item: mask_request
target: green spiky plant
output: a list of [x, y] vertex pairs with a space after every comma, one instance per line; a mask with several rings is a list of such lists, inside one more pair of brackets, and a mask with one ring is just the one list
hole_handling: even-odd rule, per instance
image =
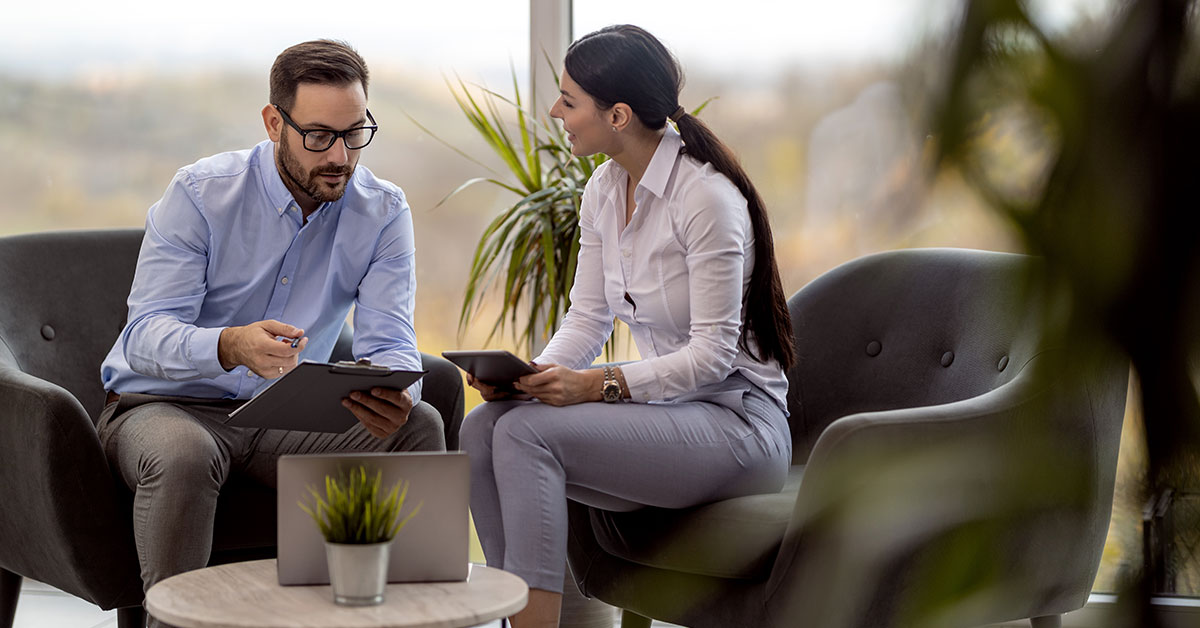
[[[491, 288], [500, 288], [500, 312], [489, 331], [488, 342], [509, 326], [517, 343], [525, 345], [531, 353], [557, 330], [558, 323], [569, 307], [579, 248], [579, 211], [584, 186], [594, 171], [607, 157], [601, 154], [580, 158], [572, 154], [565, 133], [544, 115], [540, 119], [523, 106], [514, 70], [512, 99], [482, 87], [477, 98], [462, 80], [447, 83], [460, 109], [492, 150], [501, 158], [515, 182], [445, 141], [414, 120], [421, 129], [456, 152], [493, 172], [494, 176], [469, 179], [445, 197], [438, 205], [466, 189], [484, 182], [516, 194], [519, 198], [491, 221], [481, 236], [473, 257], [458, 323], [460, 336], [479, 313]], [[515, 123], [506, 121], [505, 114], [515, 115]]]
[[[448, 143], [413, 119], [419, 128], [459, 154], [493, 172], [497, 176], [470, 178], [445, 197], [438, 205], [466, 189], [485, 182], [516, 194], [519, 198], [491, 221], [480, 237], [472, 261], [458, 323], [460, 337], [481, 310], [491, 287], [501, 287], [500, 311], [489, 333], [488, 342], [510, 325], [515, 342], [525, 345], [531, 354], [557, 330], [558, 324], [570, 305], [569, 293], [573, 285], [579, 249], [579, 215], [583, 188], [596, 168], [609, 157], [600, 153], [583, 158], [573, 155], [565, 132], [546, 115], [538, 116], [523, 106], [515, 69], [512, 73], [512, 99], [486, 88], [477, 88], [481, 96], [476, 98], [461, 79], [447, 84], [462, 112], [488, 145], [501, 158], [515, 182], [507, 181], [484, 163]], [[614, 334], [605, 346], [605, 359], [614, 359], [619, 334]], [[708, 99], [691, 113], [697, 115], [713, 99]], [[515, 124], [506, 121], [503, 111], [515, 116]], [[547, 58], [557, 82], [558, 73]]]
[[385, 497], [381, 498], [382, 470], [370, 476], [365, 465], [359, 465], [349, 471], [340, 470], [337, 477], [327, 475], [325, 479], [325, 496], [321, 495], [314, 486], [307, 487], [313, 500], [311, 505], [300, 500], [299, 506], [312, 517], [327, 542], [343, 544], [369, 544], [389, 542], [421, 509], [421, 502], [401, 519], [400, 514], [406, 500], [409, 483], [402, 480], [393, 485]]

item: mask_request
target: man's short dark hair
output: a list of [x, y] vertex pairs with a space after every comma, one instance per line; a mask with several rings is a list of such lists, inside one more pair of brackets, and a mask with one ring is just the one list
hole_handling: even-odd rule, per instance
[[365, 61], [349, 44], [341, 41], [322, 39], [291, 46], [278, 55], [272, 67], [270, 75], [270, 103], [290, 112], [295, 100], [298, 84], [310, 83], [339, 86], [360, 82], [365, 96], [368, 86], [368, 71]]

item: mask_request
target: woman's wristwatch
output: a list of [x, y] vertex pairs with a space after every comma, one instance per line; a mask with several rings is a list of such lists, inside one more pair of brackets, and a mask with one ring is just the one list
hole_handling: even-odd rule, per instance
[[604, 378], [602, 390], [602, 398], [605, 403], [613, 403], [622, 399], [622, 391], [620, 383], [616, 376], [614, 367], [610, 366], [604, 366]]

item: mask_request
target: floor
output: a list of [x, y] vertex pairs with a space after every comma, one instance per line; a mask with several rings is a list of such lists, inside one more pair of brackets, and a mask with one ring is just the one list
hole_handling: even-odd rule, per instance
[[25, 579], [23, 583], [21, 595], [17, 605], [14, 628], [115, 628], [117, 624], [116, 611], [103, 611], [90, 603], [41, 583]]

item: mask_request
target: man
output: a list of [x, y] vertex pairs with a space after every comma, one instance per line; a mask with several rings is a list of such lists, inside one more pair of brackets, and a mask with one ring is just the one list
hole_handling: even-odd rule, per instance
[[444, 450], [442, 419], [432, 407], [420, 403], [420, 382], [405, 390], [379, 389], [354, 394], [341, 402], [360, 422], [344, 435], [239, 428], [226, 425], [228, 412], [305, 359], [328, 360], [350, 306], [354, 305], [354, 356], [387, 366], [421, 370], [412, 319], [415, 285], [412, 218], [401, 189], [356, 164], [377, 128], [367, 105], [368, 71], [360, 55], [344, 43], [323, 40], [296, 45], [279, 54], [270, 73], [270, 102], [261, 112], [269, 139], [251, 149], [217, 155], [180, 169], [160, 201], [150, 208], [129, 302], [128, 322], [102, 366], [101, 375], [109, 397], [100, 419], [100, 438], [110, 465], [134, 492], [134, 529], [145, 588], [171, 575], [204, 566], [209, 558], [217, 495], [232, 470], [274, 486], [276, 461], [281, 454], [338, 451]]

